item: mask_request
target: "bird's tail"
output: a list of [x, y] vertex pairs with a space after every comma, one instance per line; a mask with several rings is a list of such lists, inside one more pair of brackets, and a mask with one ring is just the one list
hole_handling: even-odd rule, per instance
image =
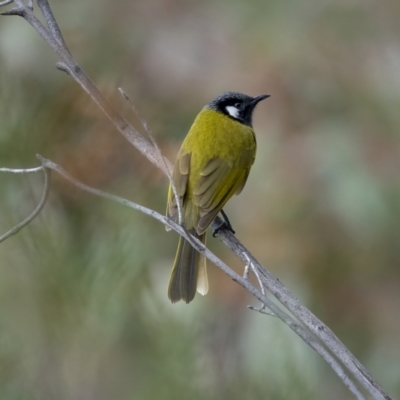
[[[208, 282], [206, 268], [206, 259], [192, 247], [190, 243], [182, 237], [180, 237], [177, 251], [170, 279], [168, 291], [168, 296], [172, 303], [182, 300], [188, 303], [192, 301], [197, 290], [200, 294], [205, 295], [208, 290]], [[199, 236], [193, 228], [188, 231], [194, 236], [198, 238], [201, 242], [205, 244], [206, 234], [204, 233]]]

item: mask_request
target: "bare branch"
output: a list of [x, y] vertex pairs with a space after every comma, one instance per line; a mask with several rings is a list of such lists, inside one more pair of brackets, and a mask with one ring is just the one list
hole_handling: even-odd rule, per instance
[[60, 29], [56, 20], [55, 19], [47, 0], [37, 0], [37, 3], [40, 9], [53, 36], [55, 40], [57, 40], [60, 45], [70, 54], [70, 52], [63, 37]]
[[[42, 37], [60, 57], [62, 69], [70, 74], [73, 78], [101, 109], [125, 138], [153, 163], [159, 167], [167, 176], [172, 169], [171, 164], [160, 157], [152, 144], [140, 135], [112, 106], [82, 69], [74, 60], [65, 44], [53, 15], [50, 10], [47, 0], [37, 0], [42, 5], [41, 9], [49, 28], [45, 27], [36, 17], [31, 9], [20, 0], [13, 0], [18, 7], [5, 14], [22, 16]], [[333, 332], [308, 310], [271, 274], [261, 265], [233, 235], [225, 231], [220, 231], [219, 236], [226, 245], [241, 259], [246, 262], [243, 254], [247, 255], [257, 270], [261, 281], [287, 309], [311, 330], [340, 360], [376, 400], [391, 399], [375, 380], [333, 333]], [[83, 190], [102, 196], [139, 210], [159, 220], [173, 229], [192, 243], [201, 253], [252, 294], [274, 313], [325, 359], [355, 396], [361, 400], [362, 396], [340, 366], [336, 367], [334, 358], [324, 349], [322, 352], [316, 344], [309, 340], [310, 334], [305, 330], [259, 290], [248, 281], [234, 272], [208, 250], [195, 238], [189, 235], [184, 228], [167, 218], [151, 210], [115, 196], [90, 188], [71, 177], [60, 167], [50, 161], [42, 159], [43, 167], [55, 170]], [[0, 5], [12, 4], [3, 1]]]
[[178, 194], [175, 183], [172, 178], [172, 174], [170, 169], [168, 167], [167, 162], [168, 162], [162, 154], [161, 150], [158, 145], [156, 141], [152, 131], [147, 123], [141, 116], [134, 105], [130, 98], [122, 88], [119, 88], [119, 91], [121, 94], [130, 105], [132, 110], [135, 114], [141, 123], [147, 134], [151, 140], [156, 151], [158, 152], [160, 160], [161, 160], [165, 167], [166, 172], [176, 200], [178, 212], [178, 221], [179, 225], [182, 225], [183, 221], [182, 209], [181, 204], [180, 197]]
[[[164, 224], [170, 225], [171, 221], [168, 218], [146, 207], [142, 206], [123, 198], [105, 192], [88, 186], [74, 178], [65, 171], [62, 167], [47, 159], [46, 159], [39, 155], [36, 156], [42, 163], [44, 167], [55, 171], [67, 180], [82, 190], [107, 199], [111, 200], [139, 211], [158, 220]], [[184, 232], [181, 229], [180, 232]]]
[[11, 173], [18, 174], [22, 174], [39, 172], [43, 170], [43, 167], [35, 167], [37, 168], [23, 169], [14, 169], [4, 168], [0, 168], [0, 172]]
[[265, 305], [260, 306], [262, 307], [255, 307], [250, 305], [246, 307], [251, 310], [254, 311], [255, 311], [268, 316], [276, 317], [276, 315], [271, 311], [265, 307]]
[[[189, 234], [187, 230], [167, 217], [151, 209], [115, 195], [87, 186], [70, 175], [60, 166], [50, 160], [44, 158], [40, 155], [36, 155], [44, 167], [53, 170], [59, 174], [64, 178], [82, 190], [90, 193], [113, 201], [141, 212], [155, 219], [174, 230], [191, 243], [199, 252], [203, 253], [208, 251], [204, 245], [195, 237]], [[225, 268], [229, 270], [229, 266]]]
[[264, 285], [263, 284], [261, 280], [258, 272], [256, 268], [253, 263], [249, 257], [245, 252], [244, 255], [244, 256], [247, 261], [246, 262], [244, 276], [247, 280], [248, 278], [250, 268], [254, 274], [255, 275], [261, 290], [262, 294], [265, 295]]
[[[227, 230], [221, 230], [217, 234], [226, 245], [245, 263], [250, 259], [257, 270], [263, 284], [276, 298], [314, 333], [343, 363], [352, 373], [363, 386], [373, 395], [375, 399], [390, 400], [391, 398], [375, 380], [374, 380], [366, 369], [354, 356], [329, 328], [313, 314], [274, 276], [261, 264], [255, 258], [235, 236]], [[217, 220], [216, 224], [220, 223]], [[272, 309], [273, 313], [276, 310]]]
[[[39, 34], [52, 48], [61, 59], [65, 66], [64, 71], [69, 71], [71, 76], [102, 110], [104, 114], [108, 117], [123, 136], [145, 156], [162, 171], [166, 174], [165, 163], [167, 164], [168, 169], [172, 171], [172, 165], [169, 161], [162, 162], [159, 158], [153, 147], [131, 124], [117, 112], [108, 100], [104, 96], [88, 76], [72, 57], [68, 49], [59, 38], [53, 36], [52, 31], [46, 28], [27, 6], [21, 6], [20, 14]], [[47, 21], [49, 26], [55, 29], [51, 20], [53, 14], [45, 14], [51, 19]], [[42, 4], [48, 7], [47, 1], [42, 0]], [[16, 0], [19, 4], [20, 0]]]
[[[44, 188], [41, 200], [36, 208], [29, 217], [28, 217], [23, 221], [1, 236], [0, 237], [0, 243], [13, 235], [17, 233], [24, 227], [30, 223], [42, 210], [47, 200], [49, 192], [50, 184], [50, 171], [42, 166], [43, 167], [39, 167], [39, 170], [42, 170], [44, 174]], [[37, 172], [37, 168], [33, 168], [29, 170], [14, 170], [14, 173], [20, 173]], [[6, 172], [11, 172], [9, 171], [3, 171]]]
[[14, 0], [5, 0], [0, 2], [0, 7], [8, 5], [14, 2], [12, 1]]
[[17, 16], [24, 17], [25, 15], [24, 9], [19, 7], [17, 7], [8, 11], [1, 13], [1, 15], [6, 16]]
[[[339, 364], [326, 350], [323, 346], [319, 343], [300, 325], [268, 298], [259, 290], [254, 287], [247, 279], [242, 277], [231, 269], [209, 250], [196, 238], [188, 233], [184, 228], [168, 218], [148, 208], [123, 198], [89, 187], [71, 176], [59, 165], [38, 155], [38, 156], [44, 167], [54, 170], [67, 180], [82, 190], [101, 197], [111, 200], [139, 211], [149, 216], [170, 227], [181, 235], [195, 244], [197, 249], [207, 258], [235, 281], [250, 292], [271, 310], [274, 316], [278, 317], [294, 331], [328, 363], [358, 400], [365, 400], [365, 398], [360, 392]], [[262, 312], [261, 309], [256, 311]]]

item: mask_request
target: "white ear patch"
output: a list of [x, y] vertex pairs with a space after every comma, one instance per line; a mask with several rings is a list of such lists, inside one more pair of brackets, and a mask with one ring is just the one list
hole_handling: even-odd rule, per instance
[[239, 117], [239, 109], [234, 106], [226, 106], [226, 109], [230, 116], [236, 119], [240, 118]]

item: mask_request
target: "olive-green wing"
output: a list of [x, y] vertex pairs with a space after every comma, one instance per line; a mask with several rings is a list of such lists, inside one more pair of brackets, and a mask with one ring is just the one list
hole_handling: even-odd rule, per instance
[[[190, 169], [190, 165], [191, 153], [187, 153], [183, 155], [178, 155], [177, 159], [175, 163], [172, 178], [181, 204], [186, 192]], [[177, 202], [171, 185], [170, 183], [168, 194], [167, 213], [166, 211], [167, 216], [173, 218], [177, 221], [178, 211]]]
[[203, 233], [211, 223], [226, 203], [235, 193], [239, 193], [243, 188], [250, 170], [254, 157], [250, 152], [243, 152], [243, 156], [234, 166], [232, 162], [217, 157], [210, 160], [205, 166], [201, 172], [201, 176], [194, 190], [194, 203], [200, 208], [200, 218], [197, 227], [198, 234]]

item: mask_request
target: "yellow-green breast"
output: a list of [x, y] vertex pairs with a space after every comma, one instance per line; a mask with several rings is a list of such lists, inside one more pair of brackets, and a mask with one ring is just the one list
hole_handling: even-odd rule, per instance
[[[256, 151], [256, 141], [253, 129], [221, 113], [211, 109], [205, 108], [198, 114], [181, 147], [180, 155], [191, 153], [190, 177], [189, 179], [191, 187], [195, 187], [200, 176], [201, 171], [209, 160], [216, 157], [220, 158], [228, 162], [232, 168], [240, 168], [249, 169], [254, 162]], [[188, 188], [189, 197], [192, 189]]]

